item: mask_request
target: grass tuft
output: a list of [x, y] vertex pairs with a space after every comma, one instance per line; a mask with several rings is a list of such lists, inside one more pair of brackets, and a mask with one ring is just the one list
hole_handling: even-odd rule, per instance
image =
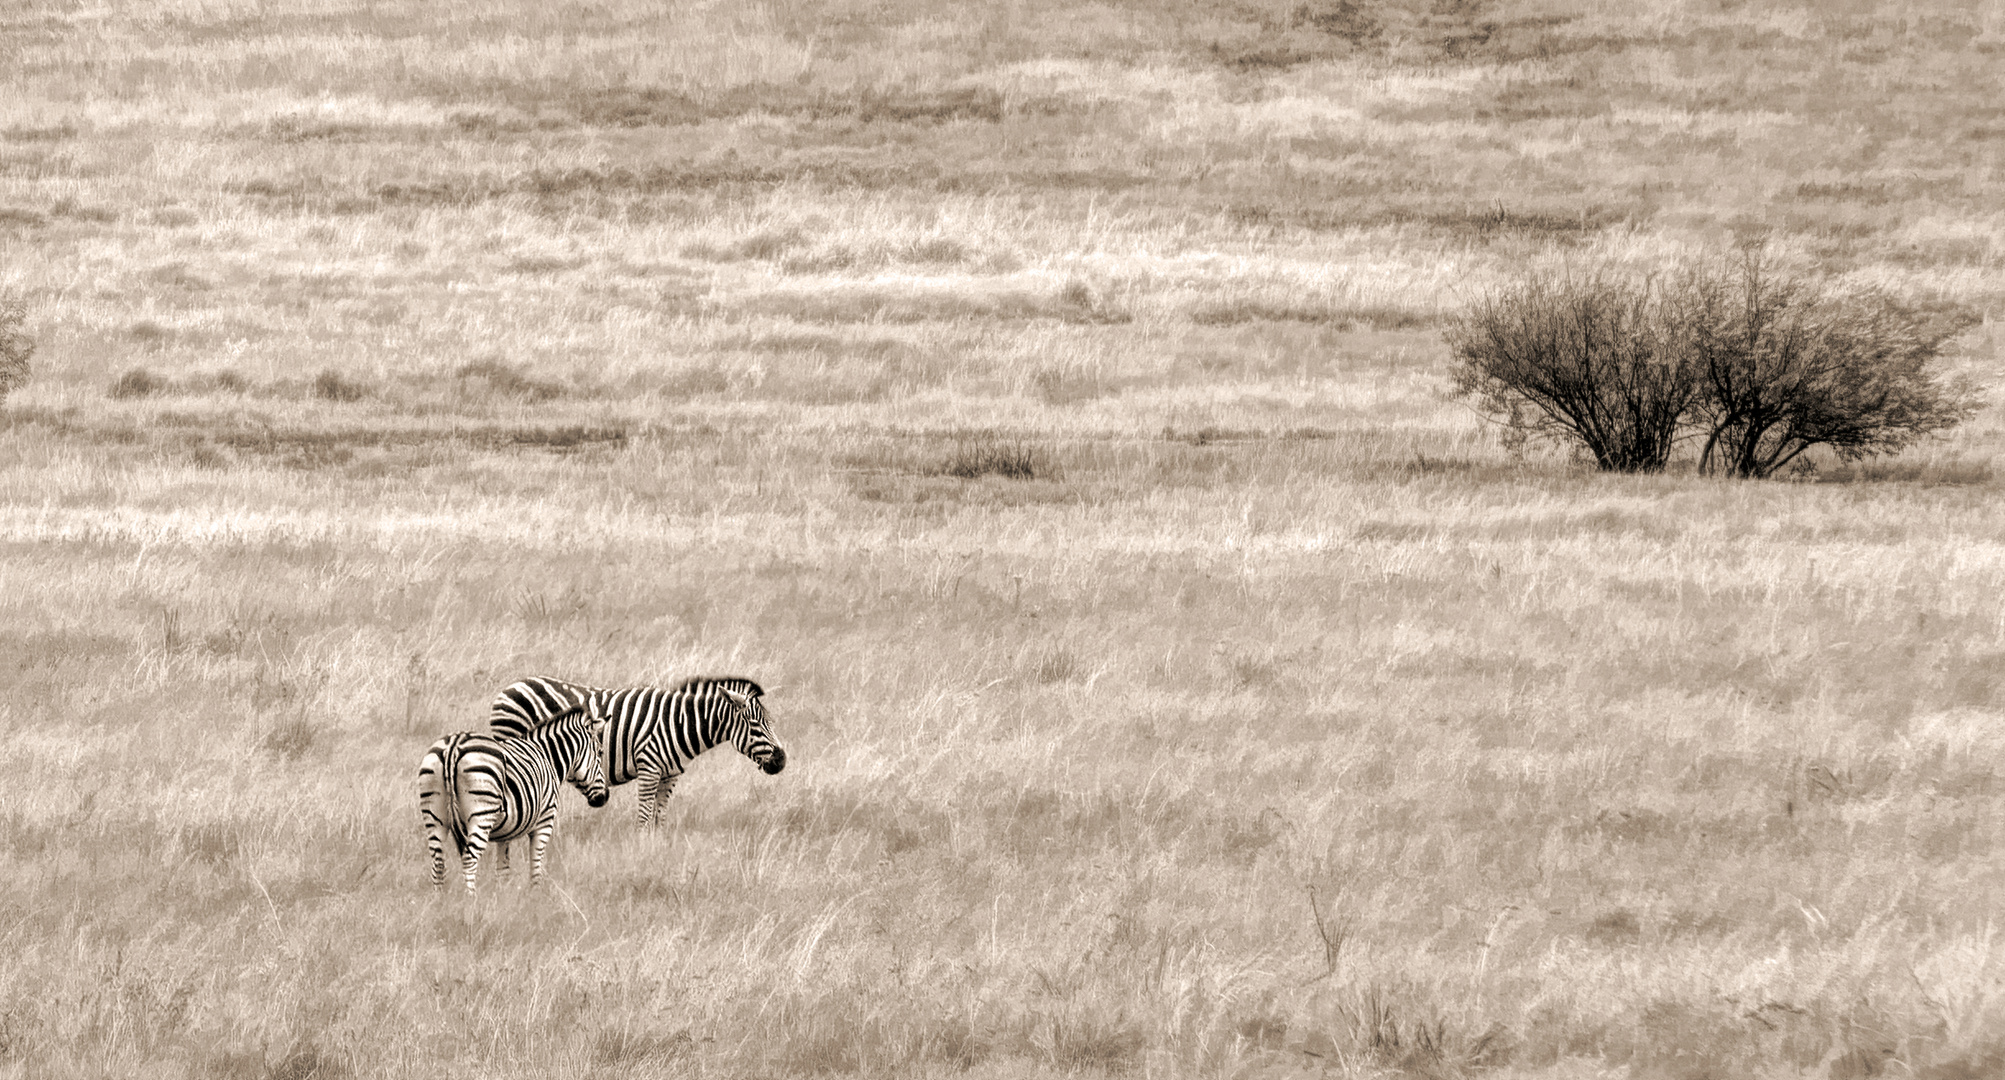
[[924, 472], [970, 480], [991, 474], [1020, 481], [1055, 476], [1055, 469], [1042, 453], [1026, 441], [1006, 439], [992, 432], [960, 436], [946, 455]]

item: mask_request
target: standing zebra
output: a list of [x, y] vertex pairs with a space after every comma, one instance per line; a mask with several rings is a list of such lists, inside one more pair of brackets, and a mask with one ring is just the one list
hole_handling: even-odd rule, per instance
[[764, 691], [755, 681], [739, 678], [691, 678], [670, 689], [643, 686], [607, 689], [533, 676], [503, 689], [490, 708], [489, 726], [498, 734], [511, 735], [564, 710], [581, 707], [603, 722], [606, 782], [615, 786], [639, 779], [639, 822], [652, 823], [690, 759], [727, 741], [769, 775], [784, 769], [787, 755], [772, 734], [761, 700]]
[[546, 848], [554, 831], [558, 789], [566, 780], [578, 788], [592, 807], [603, 806], [610, 796], [598, 747], [600, 725], [579, 706], [573, 706], [515, 734], [454, 733], [440, 738], [425, 754], [419, 773], [419, 809], [426, 829], [435, 889], [444, 887], [446, 841], [462, 857], [467, 891], [473, 895], [480, 858], [488, 842], [498, 843], [496, 873], [507, 870], [509, 841], [528, 835], [532, 846], [531, 885], [538, 883], [543, 875]]

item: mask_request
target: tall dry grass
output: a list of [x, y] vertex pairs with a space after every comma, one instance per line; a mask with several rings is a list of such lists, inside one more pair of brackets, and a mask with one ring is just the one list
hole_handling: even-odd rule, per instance
[[[1998, 369], [1997, 17], [1961, 5], [1212, 5], [445, 4], [29, 5], [0, 26], [0, 288], [29, 302], [37, 368], [0, 413], [0, 944], [0, 1071], [17, 1076], [1045, 1075], [1980, 1076], [2005, 1056], [1995, 929], [2005, 635], [1996, 409], [1904, 456], [1765, 484], [1594, 475], [1577, 461], [1508, 452], [1450, 390], [1437, 321], [1502, 274], [1570, 253], [1652, 264], [1750, 235], [1824, 273], [1994, 313], [1951, 358], [1979, 379]], [[791, 767], [770, 779], [725, 755], [699, 760], [653, 834], [566, 795], [548, 890], [485, 889], [478, 905], [430, 896], [415, 806], [415, 762], [437, 732], [476, 725], [496, 687], [534, 671], [611, 684], [735, 672], [766, 682]]]

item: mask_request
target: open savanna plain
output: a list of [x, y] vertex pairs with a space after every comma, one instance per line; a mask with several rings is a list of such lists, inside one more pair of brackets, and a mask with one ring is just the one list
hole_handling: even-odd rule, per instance
[[[2005, 416], [1994, 388], [1970, 422], [1901, 456], [1753, 481], [1597, 474], [1560, 449], [1513, 446], [1452, 392], [1444, 320], [1521, 268], [1565, 259], [1658, 268], [1753, 239], [1801, 270], [1986, 317], [1945, 355], [1947, 373], [1992, 385], [2005, 342], [2005, 12], [1991, 3], [1626, 0], [1321, 2], [311, 0], [18, 3], [0, 10], [0, 289], [26, 303], [35, 373], [0, 410], [0, 1075], [24, 1077], [1273, 1076], [1980, 1078], [2005, 1072]], [[565, 791], [549, 880], [433, 894], [415, 800], [418, 758], [440, 732], [479, 727], [498, 688], [537, 672], [610, 686], [722, 673], [759, 679], [791, 764], [768, 778], [727, 750], [697, 761], [654, 831], [636, 828], [631, 788], [599, 812]]]

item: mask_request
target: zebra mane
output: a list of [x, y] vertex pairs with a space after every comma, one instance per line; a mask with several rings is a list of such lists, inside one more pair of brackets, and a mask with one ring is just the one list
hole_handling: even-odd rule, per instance
[[718, 676], [694, 676], [681, 681], [672, 689], [678, 691], [690, 688], [700, 683], [711, 683], [731, 685], [734, 689], [738, 689], [754, 698], [762, 696], [764, 691], [760, 685], [752, 680], [740, 677]]

